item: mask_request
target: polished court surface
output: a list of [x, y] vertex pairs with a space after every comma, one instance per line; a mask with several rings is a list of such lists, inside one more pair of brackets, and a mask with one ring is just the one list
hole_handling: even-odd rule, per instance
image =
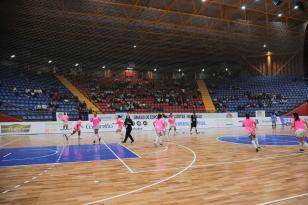
[[243, 128], [211, 129], [203, 130], [197, 135], [190, 135], [188, 131], [179, 131], [176, 136], [171, 135], [169, 143], [165, 141], [163, 146], [157, 147], [153, 146], [154, 132], [133, 131], [135, 143], [120, 144], [120, 136], [114, 133], [101, 133], [104, 141], [100, 144], [92, 145], [93, 138], [92, 134], [84, 134], [79, 142], [76, 137], [70, 138], [68, 142], [60, 135], [4, 136], [0, 137], [0, 204], [131, 204], [233, 204], [276, 204], [283, 205], [290, 204], [295, 205], [308, 204], [308, 147], [303, 154], [298, 151], [298, 146], [289, 127], [278, 127], [275, 131], [270, 127], [258, 127], [259, 140], [262, 147], [260, 152], [256, 153], [245, 134]]
[[134, 158], [138, 157], [138, 156], [126, 148], [119, 144], [81, 144], [77, 145], [50, 146], [25, 147], [9, 148], [4, 148], [0, 149], [0, 156], [5, 156], [0, 159], [0, 166], [13, 166], [24, 165], [47, 164], [56, 163], [79, 162], [87, 161], [104, 160], [114, 160], [119, 158], [124, 159], [130, 158]]

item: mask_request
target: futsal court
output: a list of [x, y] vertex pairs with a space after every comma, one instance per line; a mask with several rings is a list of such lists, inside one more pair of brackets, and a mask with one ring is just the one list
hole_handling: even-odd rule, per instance
[[308, 170], [307, 151], [302, 153], [298, 152], [298, 145], [289, 127], [278, 127], [274, 130], [270, 127], [259, 127], [257, 132], [262, 149], [256, 153], [242, 127], [236, 128], [217, 128], [201, 130], [198, 135], [194, 134], [190, 135], [189, 131], [180, 130], [175, 137], [171, 132], [169, 143], [165, 140], [163, 146], [155, 147], [153, 143], [155, 133], [150, 131], [132, 131], [135, 138], [135, 143], [120, 144], [120, 136], [112, 132], [102, 132], [103, 143], [92, 145], [93, 135], [84, 133], [80, 141], [75, 137], [70, 138], [68, 143], [61, 134], [35, 135], [1, 136], [0, 160], [1, 191], [0, 204], [72, 204], [76, 205], [105, 204], [240, 204], [277, 204], [281, 205], [290, 204], [305, 205], [308, 201]]

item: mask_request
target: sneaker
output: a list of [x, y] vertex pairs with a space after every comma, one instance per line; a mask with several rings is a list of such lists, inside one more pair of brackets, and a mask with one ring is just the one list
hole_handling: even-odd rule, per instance
[[299, 149], [300, 152], [304, 152], [304, 149], [300, 148], [302, 149]]
[[260, 151], [258, 150], [260, 149], [256, 148], [256, 152]]
[[67, 139], [65, 140], [68, 140], [68, 136], [65, 134], [62, 135]]
[[101, 142], [101, 138], [99, 138], [99, 144]]
[[127, 143], [125, 141], [121, 141], [121, 143]]
[[134, 139], [133, 141], [130, 142], [133, 143], [134, 143]]
[[94, 144], [97, 142], [94, 140], [93, 143]]

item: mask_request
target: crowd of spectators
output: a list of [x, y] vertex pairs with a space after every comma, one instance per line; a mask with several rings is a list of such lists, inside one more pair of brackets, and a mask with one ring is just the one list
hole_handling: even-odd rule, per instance
[[[238, 86], [234, 85], [233, 85], [229, 88], [233, 90], [241, 91], [243, 92], [244, 98], [248, 99], [248, 102], [245, 104], [239, 104], [237, 107], [237, 111], [245, 111], [246, 108], [258, 108], [263, 109], [268, 107], [270, 108], [275, 104], [286, 105], [288, 102], [288, 100], [284, 99], [282, 95], [278, 94], [274, 94], [263, 92], [253, 95], [251, 91], [247, 90], [246, 91], [242, 91], [242, 88]], [[226, 97], [214, 98], [213, 99], [214, 103], [218, 112], [224, 112], [228, 111], [228, 103], [232, 102], [236, 102], [239, 101], [241, 96], [224, 96]], [[211, 94], [215, 94], [215, 92], [216, 86], [212, 84], [209, 89]]]
[[[61, 95], [59, 91], [55, 88], [51, 88], [49, 92], [45, 89], [39, 88], [31, 88], [27, 87], [25, 88], [23, 94], [21, 91], [20, 92], [16, 86], [13, 86], [12, 91], [15, 97], [16, 96], [24, 95], [30, 98], [35, 98], [49, 95], [50, 99], [50, 103], [40, 104], [34, 105], [33, 110], [36, 111], [50, 111], [54, 113], [56, 112], [59, 107], [58, 103], [61, 102], [69, 103], [78, 100], [76, 96], [70, 95]], [[78, 106], [76, 109], [79, 110]]]
[[[107, 107], [119, 111], [134, 111], [137, 109], [142, 109], [150, 112], [163, 111], [163, 105], [174, 106], [184, 106], [184, 108], [189, 106], [196, 107], [204, 106], [197, 86], [193, 83], [185, 81], [163, 81], [165, 80], [153, 81], [140, 79], [135, 81], [127, 80], [115, 80], [111, 82], [109, 86], [101, 85], [95, 81], [89, 83], [89, 92], [90, 98], [93, 102], [98, 103], [107, 102]], [[192, 100], [198, 98], [200, 101]]]

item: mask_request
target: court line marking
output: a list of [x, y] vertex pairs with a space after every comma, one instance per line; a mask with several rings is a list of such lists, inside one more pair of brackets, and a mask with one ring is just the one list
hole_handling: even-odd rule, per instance
[[0, 145], [0, 149], [1, 149], [6, 146], [10, 144], [19, 140], [21, 139], [18, 138], [16, 139], [15, 139], [5, 144]]
[[124, 145], [123, 144], [115, 143], [124, 147], [131, 152], [140, 158], [142, 158], [140, 155], [135, 152]]
[[134, 172], [121, 158], [117, 155], [116, 154], [105, 142], [101, 137], [103, 144], [104, 142], [104, 144], [112, 153], [125, 167], [130, 171], [128, 172], [134, 173]]
[[4, 158], [12, 154], [13, 153], [9, 153], [5, 155], [2, 157]]
[[[245, 135], [241, 136], [233, 136], [224, 135], [216, 137], [216, 140], [223, 143], [227, 143], [241, 145], [250, 145], [252, 144], [247, 144], [243, 143], [231, 142], [225, 141], [218, 139], [221, 137], [245, 137]], [[278, 146], [282, 147], [289, 146], [299, 146], [297, 145], [261, 145], [263, 146], [278, 147]], [[290, 135], [285, 135], [288, 136], [292, 136]], [[248, 135], [247, 138], [249, 138]]]
[[291, 199], [298, 198], [306, 196], [308, 196], [308, 193], [306, 193], [302, 194], [293, 196], [280, 199], [271, 201], [258, 204], [256, 205], [267, 205], [276, 203], [289, 200]]
[[[54, 153], [46, 155], [35, 157], [26, 158], [20, 159], [15, 159], [1, 160], [4, 161], [16, 161], [29, 160], [41, 158], [48, 157], [54, 155], [55, 155], [59, 152], [56, 150], [51, 150], [56, 152], [54, 152]], [[47, 148], [46, 150], [48, 150]]]
[[145, 153], [145, 155], [149, 155], [154, 153], [157, 154], [158, 153], [167, 151], [169, 148], [168, 144], [169, 144], [168, 142], [167, 146], [164, 147], [166, 148], [153, 152]]
[[[37, 175], [37, 176], [41, 176], [44, 174], [42, 173], [47, 173], [49, 169], [50, 171], [51, 167], [55, 167], [55, 164], [51, 164], [48, 168], [44, 169], [42, 172]], [[62, 147], [61, 153], [60, 154], [56, 162], [59, 162], [60, 158], [61, 158], [64, 151], [64, 147], [66, 146], [65, 143]], [[30, 179], [32, 180], [26, 181], [23, 183], [26, 184], [35, 180], [36, 179], [38, 178], [35, 176], [34, 176]], [[17, 185], [12, 189], [19, 189], [17, 188], [21, 187], [21, 185]], [[4, 194], [9, 192], [12, 190], [6, 190], [2, 192]], [[55, 149], [56, 153], [58, 153], [57, 149], [56, 151]], [[54, 151], [53, 149], [52, 151]]]
[[[177, 144], [176, 145], [185, 149], [189, 151], [193, 154], [193, 158], [191, 162], [185, 168], [169, 177], [163, 179], [151, 184], [145, 186], [131, 191], [113, 196], [103, 199], [95, 201], [82, 204], [83, 205], [90, 205], [98, 203], [100, 203], [124, 196], [138, 192], [151, 187], [167, 181], [174, 178], [187, 170], [192, 167], [192, 166], [195, 162], [197, 157], [196, 158], [196, 153], [191, 149], [190, 148], [183, 145]], [[174, 142], [173, 144], [175, 144]]]
[[[193, 168], [206, 167], [220, 165], [229, 164], [240, 163], [253, 161], [257, 161], [269, 159], [282, 158], [286, 157], [290, 157], [305, 154], [303, 153], [289, 153], [291, 154], [283, 155], [279, 155], [271, 157], [259, 158], [252, 158], [243, 160], [239, 160], [226, 162], [221, 162], [210, 164], [198, 165], [191, 167]], [[171, 168], [153, 169], [137, 171], [134, 173], [143, 173], [159, 171], [171, 170], [180, 169], [184, 167], [169, 167]]]

